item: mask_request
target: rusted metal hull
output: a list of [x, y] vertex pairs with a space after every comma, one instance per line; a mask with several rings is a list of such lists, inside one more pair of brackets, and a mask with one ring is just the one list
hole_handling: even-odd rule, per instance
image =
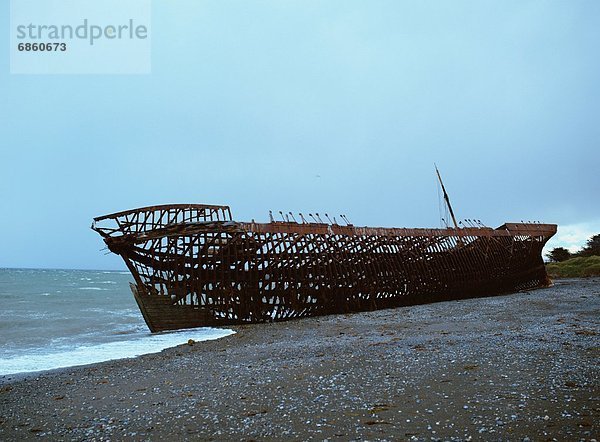
[[[152, 332], [184, 328], [283, 320], [319, 315], [362, 311], [447, 300], [494, 295], [545, 286], [550, 284], [541, 255], [544, 244], [556, 231], [556, 225], [525, 223], [505, 224], [499, 228], [415, 229], [365, 228], [333, 224], [276, 222], [264, 223], [233, 222], [228, 206], [174, 205], [143, 208], [96, 218], [93, 228], [102, 235], [109, 249], [123, 258], [135, 281], [132, 290], [146, 322]], [[95, 223], [113, 225], [101, 228]]]

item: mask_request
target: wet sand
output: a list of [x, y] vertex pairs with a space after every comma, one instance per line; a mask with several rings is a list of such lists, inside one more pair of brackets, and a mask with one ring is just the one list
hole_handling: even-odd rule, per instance
[[498, 297], [456, 301], [349, 315], [340, 315], [278, 323], [236, 327], [237, 334], [218, 340], [185, 345], [142, 357], [54, 371], [23, 377], [0, 377], [0, 440], [290, 440], [592, 440], [600, 438], [600, 334], [600, 279], [560, 280], [551, 288]]

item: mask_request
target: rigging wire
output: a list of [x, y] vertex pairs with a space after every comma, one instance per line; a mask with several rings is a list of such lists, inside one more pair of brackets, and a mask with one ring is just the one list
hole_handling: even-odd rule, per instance
[[[447, 221], [449, 218], [448, 208], [447, 208], [446, 204], [442, 202], [441, 190], [441, 186], [439, 182], [438, 183], [437, 181], [436, 186], [438, 197], [438, 212], [440, 220], [440, 227], [445, 228], [443, 227], [448, 228], [448, 224]], [[442, 211], [442, 206], [443, 208], [443, 214]]]
[[439, 183], [436, 183], [437, 194], [438, 198], [438, 213], [440, 225], [440, 227], [443, 227], [442, 221], [443, 219], [441, 209], [440, 189]]

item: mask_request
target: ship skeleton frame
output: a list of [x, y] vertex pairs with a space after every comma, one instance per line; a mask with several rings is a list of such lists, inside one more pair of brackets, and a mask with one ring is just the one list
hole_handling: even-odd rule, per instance
[[541, 256], [543, 245], [557, 231], [554, 224], [508, 223], [496, 229], [480, 227], [431, 229], [358, 227], [351, 225], [274, 221], [267, 223], [233, 221], [229, 206], [179, 204], [139, 208], [95, 218], [92, 228], [102, 235], [109, 249], [122, 257], [133, 276], [132, 292], [151, 331], [291, 319], [309, 316], [370, 310], [444, 300], [493, 295], [546, 286], [550, 283]]

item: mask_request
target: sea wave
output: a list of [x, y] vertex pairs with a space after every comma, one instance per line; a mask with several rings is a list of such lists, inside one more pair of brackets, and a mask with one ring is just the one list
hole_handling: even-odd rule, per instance
[[174, 332], [151, 334], [146, 332], [141, 338], [122, 341], [60, 349], [32, 351], [24, 354], [7, 358], [0, 358], [0, 375], [40, 371], [95, 363], [118, 359], [130, 358], [146, 354], [159, 352], [167, 348], [186, 343], [190, 339], [196, 341], [213, 340], [230, 335], [236, 332], [228, 329], [199, 328]]

